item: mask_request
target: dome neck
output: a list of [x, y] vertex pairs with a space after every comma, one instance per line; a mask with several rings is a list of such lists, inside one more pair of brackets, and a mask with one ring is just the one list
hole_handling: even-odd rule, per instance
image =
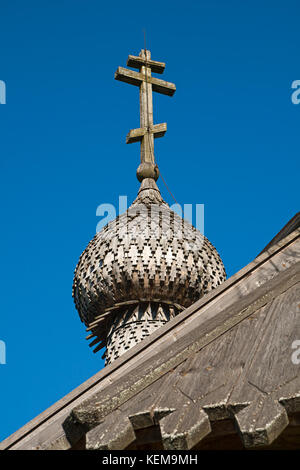
[[115, 311], [111, 318], [111, 322], [108, 328], [108, 335], [106, 341], [105, 364], [107, 366], [134, 346], [173, 318], [185, 308], [177, 304], [156, 301], [139, 301], [134, 305], [121, 307]]
[[156, 183], [154, 179], [150, 178], [146, 178], [142, 180], [139, 190], [137, 198], [132, 205], [140, 204], [144, 204], [148, 205], [153, 204], [164, 205], [168, 207], [168, 205], [163, 199], [158, 188]]

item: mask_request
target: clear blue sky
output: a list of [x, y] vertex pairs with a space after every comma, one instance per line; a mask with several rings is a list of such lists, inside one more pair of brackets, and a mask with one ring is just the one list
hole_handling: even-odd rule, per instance
[[[139, 127], [138, 88], [113, 80], [117, 66], [125, 66], [128, 54], [138, 54], [144, 43], [143, 28], [147, 30], [147, 45], [154, 59], [167, 63], [163, 78], [176, 84], [177, 90], [173, 98], [158, 95], [154, 96], [154, 121], [169, 123], [166, 137], [156, 140], [156, 155], [162, 175], [179, 203], [205, 204], [205, 233], [221, 254], [229, 277], [248, 264], [299, 209], [299, 152], [300, 106], [291, 102], [291, 83], [300, 78], [300, 1], [256, 0], [153, 1], [149, 2], [78, 0], [0, 0], [0, 77], [7, 85], [7, 104], [0, 105], [1, 225], [1, 297], [0, 340], [5, 341], [7, 350], [7, 365], [0, 365], [1, 394], [0, 407], [0, 440], [16, 430], [103, 367], [100, 354], [92, 354], [85, 337], [85, 329], [76, 312], [71, 295], [73, 272], [80, 254], [95, 233], [97, 223], [96, 208], [101, 203], [117, 204], [119, 195], [127, 195], [129, 203], [135, 198], [138, 188], [135, 172], [139, 162], [139, 144], [125, 146], [125, 137], [130, 128]], [[172, 200], [159, 179], [162, 195], [172, 205]]]

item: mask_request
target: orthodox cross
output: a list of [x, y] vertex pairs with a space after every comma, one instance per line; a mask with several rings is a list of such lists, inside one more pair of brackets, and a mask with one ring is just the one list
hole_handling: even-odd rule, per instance
[[118, 68], [115, 74], [115, 79], [121, 81], [134, 85], [139, 86], [140, 90], [140, 128], [131, 130], [126, 137], [126, 143], [141, 142], [141, 164], [155, 164], [154, 157], [154, 138], [163, 137], [168, 127], [166, 123], [158, 124], [153, 125], [153, 110], [152, 91], [171, 96], [176, 92], [176, 86], [172, 83], [153, 77], [150, 72], [162, 74], [165, 68], [165, 63], [155, 61], [151, 60], [150, 50], [142, 49], [138, 57], [129, 55], [127, 62], [127, 66], [135, 68], [139, 70], [139, 72], [134, 71], [121, 67]]

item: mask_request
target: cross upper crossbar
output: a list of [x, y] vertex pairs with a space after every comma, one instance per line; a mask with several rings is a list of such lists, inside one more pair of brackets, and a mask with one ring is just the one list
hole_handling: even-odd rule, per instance
[[150, 67], [152, 72], [162, 74], [165, 68], [165, 63], [161, 62], [154, 61], [150, 59], [146, 59], [142, 57], [138, 56], [129, 55], [128, 58], [127, 62], [127, 66], [139, 69], [144, 65], [148, 67]]
[[176, 92], [176, 86], [172, 83], [153, 77], [150, 72], [158, 73], [162, 74], [165, 68], [165, 63], [151, 60], [151, 55], [149, 50], [142, 50], [138, 56], [129, 55], [127, 62], [128, 66], [139, 69], [138, 72], [119, 66], [115, 74], [115, 79], [132, 85], [139, 86], [140, 92], [140, 128], [131, 130], [126, 137], [126, 143], [141, 142], [141, 163], [154, 164], [154, 138], [161, 137], [165, 134], [167, 127], [166, 123], [153, 125], [153, 110], [152, 91], [171, 96]]

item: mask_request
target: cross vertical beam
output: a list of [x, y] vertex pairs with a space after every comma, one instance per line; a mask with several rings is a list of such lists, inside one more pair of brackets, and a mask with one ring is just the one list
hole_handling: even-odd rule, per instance
[[146, 128], [146, 132], [143, 137], [141, 141], [141, 163], [145, 162], [154, 164], [154, 143], [153, 132], [150, 131], [153, 127], [153, 105], [152, 94], [151, 73], [151, 69], [148, 65], [148, 61], [152, 58], [149, 50], [142, 50], [140, 54], [141, 58], [145, 61], [145, 65], [142, 66], [140, 73], [144, 76], [144, 80], [142, 82], [140, 86], [140, 128]]

